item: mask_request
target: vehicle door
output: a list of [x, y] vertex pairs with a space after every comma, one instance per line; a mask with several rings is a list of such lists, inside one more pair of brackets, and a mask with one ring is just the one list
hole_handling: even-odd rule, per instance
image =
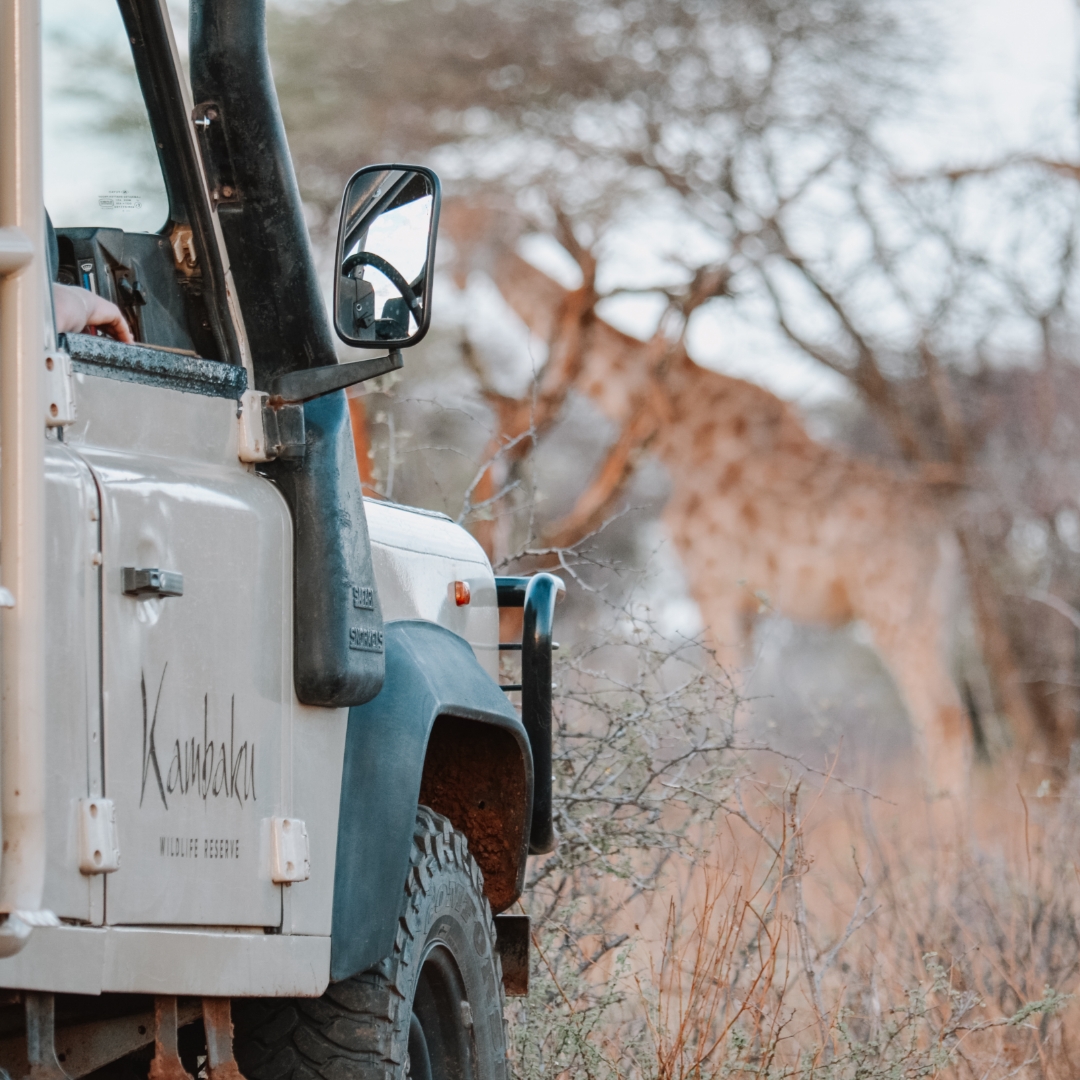
[[100, 656], [104, 794], [115, 803], [121, 862], [105, 881], [106, 923], [275, 927], [281, 924], [281, 887], [271, 880], [270, 818], [285, 814], [291, 701], [291, 530], [287, 508], [275, 488], [238, 459], [238, 400], [246, 382], [243, 368], [226, 360], [212, 332], [206, 297], [215, 254], [197, 249], [186, 208], [176, 206], [176, 182], [163, 182], [161, 124], [151, 130], [131, 55], [139, 35], [123, 22], [114, 0], [45, 0], [46, 199], [57, 233], [57, 279], [99, 293], [122, 306], [140, 344], [128, 346], [90, 335], [69, 335], [77, 419], [64, 433], [65, 448], [84, 462], [96, 485], [100, 507]]

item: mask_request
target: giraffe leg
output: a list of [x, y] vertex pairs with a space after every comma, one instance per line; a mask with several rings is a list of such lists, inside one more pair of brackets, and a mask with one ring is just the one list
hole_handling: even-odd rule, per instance
[[903, 632], [878, 643], [879, 652], [893, 675], [909, 713], [917, 749], [923, 761], [925, 777], [930, 793], [963, 796], [968, 789], [973, 750], [971, 724], [962, 700], [944, 660], [944, 654], [935, 629], [905, 627]]

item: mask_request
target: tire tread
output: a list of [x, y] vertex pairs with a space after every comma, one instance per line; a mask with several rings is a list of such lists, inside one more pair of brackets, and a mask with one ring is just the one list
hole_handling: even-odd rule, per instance
[[[456, 868], [465, 872], [483, 901], [481, 906], [490, 942], [495, 943], [495, 925], [489, 903], [483, 896], [483, 875], [469, 851], [466, 837], [455, 830], [446, 818], [421, 805], [415, 822], [402, 914], [398, 923], [392, 954], [367, 972], [331, 985], [320, 999], [239, 999], [233, 1007], [237, 1022], [236, 1055], [242, 1074], [250, 1080], [400, 1080], [405, 1074], [410, 1006], [398, 982], [415, 961], [413, 954], [418, 945], [421, 899], [426, 897], [436, 868], [444, 872]], [[502, 1004], [502, 972], [498, 949], [492, 949], [497, 991]]]

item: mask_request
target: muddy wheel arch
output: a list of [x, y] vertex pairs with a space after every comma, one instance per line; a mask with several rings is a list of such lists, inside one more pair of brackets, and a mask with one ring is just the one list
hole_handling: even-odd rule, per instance
[[521, 894], [528, 848], [533, 786], [532, 758], [525, 729], [502, 690], [480, 666], [466, 640], [444, 628], [418, 619], [387, 623], [385, 634], [386, 678], [382, 692], [371, 701], [350, 711], [343, 768], [333, 906], [331, 980], [348, 978], [378, 962], [393, 945], [401, 890], [404, 886], [416, 809], [421, 802], [449, 819], [466, 837], [484, 876], [485, 892], [494, 912], [505, 910]]

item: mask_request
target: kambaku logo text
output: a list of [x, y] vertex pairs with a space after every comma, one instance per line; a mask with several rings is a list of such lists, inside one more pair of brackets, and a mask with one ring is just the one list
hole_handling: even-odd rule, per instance
[[255, 783], [255, 742], [246, 740], [237, 746], [235, 734], [235, 695], [230, 702], [229, 740], [216, 741], [209, 737], [208, 695], [204, 695], [202, 734], [174, 740], [168, 771], [163, 779], [156, 743], [156, 730], [163, 686], [167, 669], [167, 663], [161, 677], [152, 715], [148, 711], [145, 674], [141, 677], [143, 720], [142, 765], [140, 807], [143, 803], [151, 771], [164, 808], [169, 809], [168, 798], [178, 795], [193, 795], [206, 801], [210, 798], [234, 799], [242, 806], [257, 799]]

